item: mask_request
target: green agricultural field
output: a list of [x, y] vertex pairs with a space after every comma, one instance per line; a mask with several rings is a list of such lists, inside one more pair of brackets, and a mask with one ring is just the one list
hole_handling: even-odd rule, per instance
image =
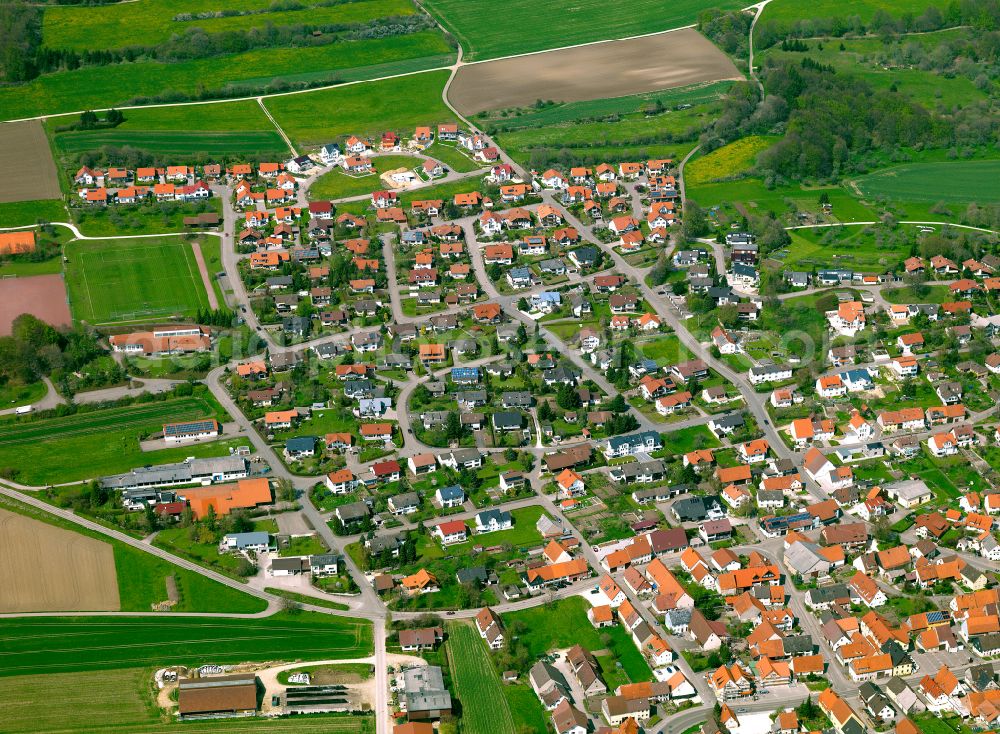
[[[326, 6], [303, 6], [298, 10], [273, 11], [271, 0], [145, 0], [135, 8], [120, 5], [88, 6], [53, 6], [46, 8], [43, 20], [43, 42], [47, 47], [80, 51], [94, 50], [96, 39], [98, 49], [115, 49], [138, 45], [157, 45], [191, 28], [197, 28], [211, 34], [234, 30], [247, 30], [271, 25], [277, 27], [299, 24], [322, 25], [358, 23], [381, 17], [410, 15], [416, 12], [412, 4], [404, 0], [366, 0]], [[266, 11], [250, 15], [207, 18], [185, 21], [174, 20], [181, 14], [194, 14], [221, 10]]]
[[264, 661], [356, 658], [371, 655], [373, 651], [371, 622], [317, 613], [300, 612], [295, 614], [283, 613], [254, 619], [142, 617], [11, 618], [0, 621], [0, 676], [109, 670], [174, 665], [224, 664], [251, 661]]
[[[657, 109], [658, 104], [680, 117], [701, 113], [690, 113], [692, 108], [712, 104], [718, 104], [734, 82], [722, 81], [636, 95], [572, 102], [548, 104], [543, 106], [488, 112], [477, 116], [476, 120], [485, 126], [496, 126], [499, 130], [512, 131], [533, 127], [550, 127], [573, 122], [592, 121], [631, 115]], [[691, 104], [691, 108], [679, 110], [675, 108]]]
[[[113, 549], [121, 612], [148, 612], [153, 605], [167, 600], [166, 580], [169, 575], [174, 577], [179, 598], [173, 610], [177, 612], [204, 612], [253, 614], [264, 610], [267, 604], [262, 600], [221, 584], [193, 571], [183, 569], [157, 557], [100, 533], [86, 529], [70, 521], [5, 496], [0, 498], [0, 507], [110, 544]], [[5, 649], [0, 643], [0, 657]]]
[[778, 138], [774, 136], [755, 136], [742, 138], [689, 162], [684, 170], [686, 184], [690, 186], [706, 183], [716, 180], [736, 177], [748, 174], [755, 169], [758, 154], [772, 145]]
[[463, 730], [469, 734], [515, 734], [514, 718], [503, 692], [503, 685], [484, 642], [469, 622], [450, 622], [447, 626], [447, 652], [454, 682], [455, 693], [462, 707]]
[[[681, 158], [693, 148], [700, 133], [721, 110], [720, 95], [732, 82], [688, 88], [678, 95], [667, 92], [559, 105], [538, 110], [518, 110], [506, 117], [495, 112], [488, 118], [479, 118], [484, 127], [493, 130], [500, 145], [520, 164], [544, 166], [570, 158], [576, 162], [592, 163], [667, 157]], [[647, 114], [647, 110], [655, 109], [658, 102], [664, 111]], [[681, 104], [692, 105], [682, 110], [674, 109]]]
[[304, 94], [284, 95], [265, 99], [265, 104], [285, 133], [296, 143], [307, 147], [326, 144], [338, 138], [352, 135], [376, 135], [388, 129], [410, 132], [418, 125], [435, 125], [446, 122], [457, 122], [455, 115], [443, 104], [441, 94], [449, 72], [435, 71], [406, 77], [352, 85]]
[[922, 285], [917, 287], [909, 286], [882, 290], [882, 296], [890, 303], [900, 303], [904, 304], [917, 303], [942, 303], [954, 301], [956, 297], [950, 291], [947, 285], [934, 285], [926, 286]]
[[359, 41], [346, 41], [315, 47], [262, 49], [227, 56], [168, 63], [149, 61], [87, 67], [43, 75], [25, 84], [0, 88], [0, 114], [6, 120], [44, 114], [68, 113], [82, 109], [123, 106], [136, 99], [154, 97], [170, 90], [191, 96], [239, 87], [261, 90], [273, 81], [334, 83], [384, 74], [385, 64], [430, 59], [429, 66], [442, 66], [441, 57], [451, 51], [442, 35], [432, 30], [407, 35]]
[[849, 5], [833, 0], [818, 0], [811, 2], [806, 6], [795, 0], [774, 0], [767, 5], [759, 22], [761, 24], [779, 23], [785, 27], [801, 20], [827, 18], [848, 18], [856, 15], [863, 22], [871, 21], [876, 11], [882, 11], [897, 17], [907, 13], [919, 15], [929, 7], [935, 6], [943, 10], [948, 4], [947, 0], [853, 0]]
[[168, 723], [161, 719], [153, 700], [152, 685], [153, 668], [129, 668], [105, 672], [87, 679], [87, 685], [81, 685], [79, 673], [65, 673], [0, 677], [0, 697], [5, 703], [4, 731], [10, 734], [34, 734], [38, 732], [73, 732], [77, 734], [171, 734], [176, 731], [185, 734], [245, 734], [249, 732], [301, 732], [320, 734], [373, 734], [375, 730], [372, 716], [322, 715], [302, 715], [278, 719], [267, 717], [246, 719], [212, 720], [198, 722]]
[[18, 481], [34, 485], [76, 481], [130, 470], [138, 466], [182, 460], [191, 455], [204, 457], [227, 455], [229, 448], [246, 441], [216, 441], [143, 453], [139, 446], [140, 437], [159, 431], [166, 422], [213, 417], [224, 420], [224, 414], [208, 400], [197, 395], [122, 407], [103, 409], [55, 418], [16, 419], [7, 417], [0, 421], [0, 467], [14, 471]]
[[482, 60], [596, 41], [628, 37], [676, 28], [694, 23], [699, 12], [710, 7], [729, 9], [743, 7], [731, 0], [715, 3], [698, 0], [680, 0], [667, 6], [652, 0], [640, 0], [611, 8], [598, 0], [557, 0], [545, 6], [546, 15], [554, 22], [539, 22], [539, 6], [529, 0], [512, 0], [504, 5], [502, 23], [498, 21], [496, 6], [487, 0], [426, 0], [423, 4], [457, 39], [465, 51], [465, 60]]
[[56, 221], [68, 221], [68, 215], [62, 202], [56, 199], [21, 202], [8, 202], [0, 203], [0, 228], [16, 227], [35, 224], [41, 221], [47, 222]]
[[288, 156], [288, 149], [277, 130], [218, 132], [207, 132], [183, 130], [169, 131], [141, 131], [115, 128], [106, 130], [84, 131], [61, 134], [55, 137], [58, 152], [64, 156], [97, 150], [103, 147], [133, 147], [158, 157], [175, 157], [179, 159], [201, 156], [228, 159], [243, 155], [259, 158]]
[[399, 199], [401, 204], [405, 209], [413, 200], [441, 199], [445, 201], [452, 200], [457, 193], [466, 193], [482, 189], [481, 180], [475, 177], [471, 177], [452, 181], [421, 188], [413, 191], [400, 193]]
[[[806, 212], [818, 217], [824, 217], [828, 221], [854, 222], [878, 220], [877, 214], [839, 187], [804, 188], [793, 184], [768, 189], [760, 178], [746, 178], [738, 181], [721, 183], [708, 183], [687, 187], [687, 196], [705, 208], [719, 206], [730, 207], [738, 203], [757, 213], [773, 212], [779, 216], [785, 215], [789, 224], [800, 224], [793, 216], [795, 211]], [[818, 198], [825, 193], [833, 207], [829, 215], [824, 214]]]
[[949, 203], [963, 203], [974, 202], [985, 204], [1000, 202], [1000, 161], [978, 160], [931, 163], [912, 163], [881, 170], [855, 180], [857, 187], [865, 197], [888, 199], [897, 202], [917, 202], [932, 203], [942, 201]]
[[209, 304], [193, 253], [192, 243], [182, 238], [166, 238], [128, 240], [76, 241], [66, 245], [66, 280], [71, 306], [75, 319], [93, 324], [127, 321], [139, 321], [188, 314]]

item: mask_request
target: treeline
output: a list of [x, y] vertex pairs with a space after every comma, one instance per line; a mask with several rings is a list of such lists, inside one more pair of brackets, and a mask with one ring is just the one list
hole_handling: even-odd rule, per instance
[[30, 79], [37, 75], [35, 56], [41, 44], [41, 28], [42, 12], [40, 8], [29, 5], [21, 0], [0, 3], [0, 82], [15, 83]]
[[[178, 155], [153, 152], [131, 146], [103, 146], [98, 149], [81, 152], [74, 157], [78, 165], [93, 168], [123, 167], [131, 170], [141, 167], [162, 167], [178, 164]], [[274, 160], [275, 155], [284, 155], [279, 148], [269, 155], [267, 151], [256, 153], [218, 155], [207, 151], [202, 153], [184, 153], [183, 160], [185, 164], [198, 166], [210, 163], [224, 163], [229, 160], [254, 164]]]
[[698, 30], [728, 54], [741, 59], [749, 59], [749, 33], [753, 18], [752, 14], [740, 11], [725, 12], [716, 8], [712, 8], [704, 11], [698, 15]]
[[56, 370], [75, 370], [103, 353], [94, 335], [79, 329], [61, 332], [45, 322], [30, 314], [22, 314], [13, 320], [11, 335], [0, 337], [0, 381], [16, 380], [31, 383]]
[[302, 3], [297, 0], [279, 0], [264, 8], [248, 9], [225, 8], [217, 11], [204, 11], [196, 13], [180, 13], [172, 18], [177, 22], [187, 22], [206, 19], [267, 14], [336, 6], [358, 2], [363, 0], [320, 0], [308, 4]]
[[78, 51], [71, 49], [55, 49], [35, 44], [23, 49], [26, 56], [24, 73], [33, 76], [21, 76], [18, 80], [25, 80], [41, 74], [90, 66], [100, 66], [145, 60], [172, 62], [208, 58], [269, 48], [306, 47], [318, 47], [346, 41], [372, 39], [406, 35], [434, 27], [434, 21], [424, 14], [373, 19], [367, 23], [275, 26], [269, 23], [263, 27], [244, 30], [233, 30], [211, 34], [197, 27], [187, 28], [163, 43], [153, 46], [139, 45], [118, 49], [101, 49]]
[[872, 57], [883, 66], [895, 67], [910, 67], [947, 76], [956, 75], [963, 76], [972, 81], [979, 90], [989, 92], [992, 81], [1000, 77], [1000, 31], [988, 31], [972, 28], [960, 34], [953, 34], [937, 40], [932, 48], [916, 40], [901, 38], [895, 43], [885, 43]]
[[755, 29], [755, 41], [762, 49], [773, 45], [788, 37], [805, 38], [820, 36], [844, 37], [849, 35], [858, 36], [869, 34], [886, 35], [914, 32], [926, 32], [964, 25], [983, 30], [1000, 30], [1000, 0], [953, 0], [945, 9], [931, 5], [918, 15], [910, 12], [893, 15], [882, 9], [876, 10], [871, 19], [865, 23], [857, 14], [818, 18], [804, 18], [791, 22], [769, 20], [766, 13]]

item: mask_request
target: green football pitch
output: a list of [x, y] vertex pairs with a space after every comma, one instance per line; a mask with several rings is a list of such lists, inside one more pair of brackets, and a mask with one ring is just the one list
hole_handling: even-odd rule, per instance
[[164, 237], [127, 240], [81, 241], [69, 243], [66, 247], [66, 282], [74, 319], [95, 324], [148, 320], [187, 314], [209, 304], [190, 242], [177, 238]]

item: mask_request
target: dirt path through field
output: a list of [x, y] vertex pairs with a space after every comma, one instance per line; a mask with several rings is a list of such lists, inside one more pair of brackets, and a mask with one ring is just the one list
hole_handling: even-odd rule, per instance
[[711, 81], [744, 77], [724, 53], [693, 29], [682, 29], [667, 33], [467, 65], [458, 70], [448, 90], [448, 99], [463, 115], [471, 115], [487, 110], [529, 105], [540, 99], [565, 102], [622, 96]]
[[219, 307], [218, 302], [206, 264], [204, 260], [202, 250], [199, 242], [196, 241], [191, 243], [194, 255], [202, 281], [206, 290], [209, 306], [213, 310]]
[[0, 613], [13, 613], [61, 611], [119, 611], [120, 603], [113, 548], [110, 544], [5, 510], [0, 510], [0, 601]]

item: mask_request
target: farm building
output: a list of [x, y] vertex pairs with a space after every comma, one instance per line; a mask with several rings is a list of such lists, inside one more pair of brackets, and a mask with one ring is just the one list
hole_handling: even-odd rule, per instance
[[163, 435], [165, 443], [179, 443], [217, 437], [220, 432], [220, 425], [215, 419], [166, 424], [163, 427]]
[[257, 699], [257, 687], [256, 676], [252, 674], [237, 674], [233, 675], [198, 679], [184, 679], [179, 682], [178, 694], [179, 714], [183, 720], [202, 718], [240, 717], [256, 715]]

